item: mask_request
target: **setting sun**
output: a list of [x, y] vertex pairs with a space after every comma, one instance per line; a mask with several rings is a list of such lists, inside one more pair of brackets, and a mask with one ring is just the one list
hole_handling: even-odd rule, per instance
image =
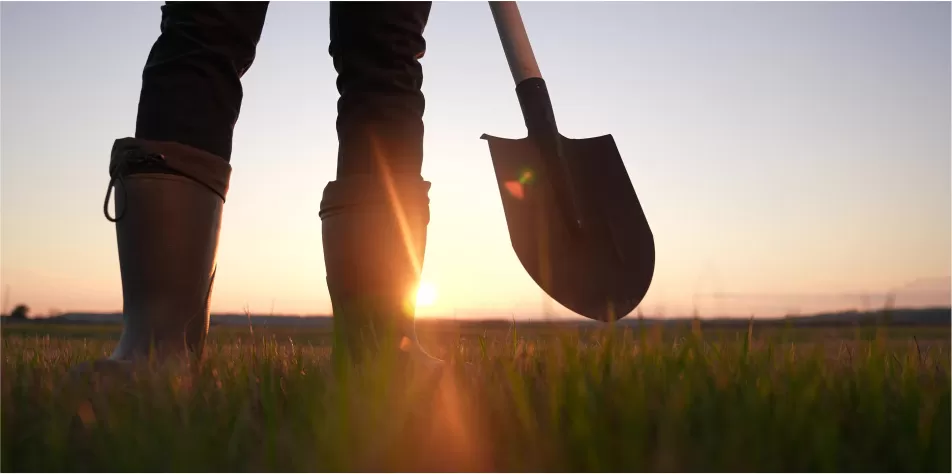
[[430, 306], [435, 303], [437, 295], [435, 286], [428, 282], [421, 282], [418, 289], [416, 299], [416, 305], [420, 307]]

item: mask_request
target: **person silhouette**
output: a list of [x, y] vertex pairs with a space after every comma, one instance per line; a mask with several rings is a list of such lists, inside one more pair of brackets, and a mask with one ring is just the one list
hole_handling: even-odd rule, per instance
[[[268, 9], [268, 2], [183, 2], [166, 2], [161, 9], [161, 31], [144, 66], [134, 137], [116, 139], [112, 148], [104, 213], [115, 224], [123, 298], [123, 331], [118, 345], [108, 361], [129, 361], [150, 356], [164, 358], [182, 354], [201, 357], [207, 336], [222, 212], [229, 188], [233, 133], [243, 97], [241, 79], [253, 63]], [[330, 53], [338, 76], [337, 133], [339, 142], [336, 177], [324, 187], [320, 208], [327, 285], [333, 307], [335, 360], [360, 361], [368, 354], [388, 347], [438, 364], [421, 349], [412, 334], [413, 306], [410, 300], [419, 281], [429, 219], [429, 182], [421, 178], [424, 100], [420, 60], [425, 52], [424, 32], [432, 2], [330, 2]], [[110, 194], [114, 196], [115, 213], [109, 214]]]

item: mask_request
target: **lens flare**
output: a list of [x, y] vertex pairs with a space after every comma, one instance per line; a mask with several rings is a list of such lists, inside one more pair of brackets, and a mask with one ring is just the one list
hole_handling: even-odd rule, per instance
[[520, 182], [516, 181], [508, 181], [504, 184], [507, 190], [514, 198], [521, 200], [524, 198], [524, 191], [523, 186]]
[[531, 184], [534, 180], [534, 175], [532, 171], [528, 169], [523, 170], [519, 179], [519, 183], [524, 184]]
[[535, 177], [533, 173], [530, 169], [524, 169], [517, 180], [513, 180], [505, 182], [504, 185], [507, 191], [515, 198], [521, 200], [525, 198], [525, 186], [533, 183]]

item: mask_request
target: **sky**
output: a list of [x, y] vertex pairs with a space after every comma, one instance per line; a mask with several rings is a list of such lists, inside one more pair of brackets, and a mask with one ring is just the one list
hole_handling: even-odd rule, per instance
[[[640, 308], [646, 315], [766, 316], [877, 306], [886, 292], [896, 292], [899, 306], [948, 305], [952, 231], [950, 212], [950, 3], [739, 2], [735, 3], [520, 2], [520, 9], [563, 134], [577, 139], [612, 133], [653, 231], [657, 255], [654, 281]], [[37, 314], [52, 311], [119, 311], [121, 295], [114, 226], [102, 214], [110, 149], [114, 139], [133, 135], [142, 66], [159, 32], [160, 2], [3, 2], [0, 6], [0, 282], [10, 293], [4, 304], [27, 303]], [[336, 75], [328, 53], [328, 3], [272, 2], [253, 66], [244, 78], [245, 97], [235, 132], [232, 181], [223, 219], [212, 311], [288, 314], [329, 314], [318, 211], [323, 186], [334, 177], [336, 162]], [[570, 317], [572, 313], [546, 298], [523, 269], [511, 247], [488, 149], [480, 134], [519, 138], [526, 134], [510, 73], [486, 2], [436, 2], [425, 32], [424, 91], [426, 97], [424, 178], [431, 181], [431, 221], [423, 274], [437, 298], [418, 315]]]

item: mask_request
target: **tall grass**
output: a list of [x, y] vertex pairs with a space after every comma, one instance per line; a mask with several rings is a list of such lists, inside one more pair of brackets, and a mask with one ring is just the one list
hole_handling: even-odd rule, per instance
[[950, 367], [948, 342], [927, 345], [911, 338], [800, 338], [796, 342], [745, 332], [709, 336], [699, 328], [672, 336], [657, 328], [538, 336], [516, 332], [430, 338], [427, 345], [449, 361], [443, 373], [431, 374], [382, 360], [344, 374], [332, 373], [328, 346], [261, 334], [254, 341], [213, 333], [203, 363], [188, 370], [173, 364], [140, 371], [130, 381], [68, 381], [67, 372], [74, 364], [108, 354], [114, 340], [5, 334], [2, 340], [2, 471], [354, 471], [504, 470], [509, 471], [950, 471]]

